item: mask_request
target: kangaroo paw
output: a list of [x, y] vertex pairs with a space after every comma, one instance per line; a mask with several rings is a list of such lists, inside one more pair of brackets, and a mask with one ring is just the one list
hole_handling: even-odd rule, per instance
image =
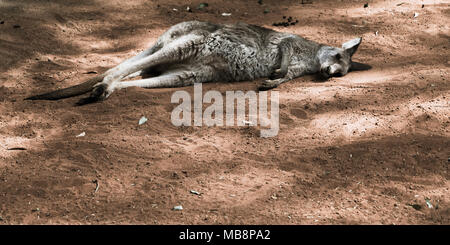
[[276, 81], [272, 80], [267, 80], [263, 82], [262, 82], [260, 86], [258, 88], [259, 91], [264, 91], [272, 89], [277, 87], [278, 85], [278, 83]]
[[109, 89], [109, 88], [108, 84], [102, 83], [100, 83], [96, 85], [95, 84], [94, 88], [88, 97], [80, 99], [76, 104], [80, 106], [81, 105], [89, 104], [92, 103], [104, 100], [109, 97], [113, 90]]
[[285, 77], [287, 73], [287, 70], [277, 69], [273, 71], [269, 77], [269, 79], [273, 80]]

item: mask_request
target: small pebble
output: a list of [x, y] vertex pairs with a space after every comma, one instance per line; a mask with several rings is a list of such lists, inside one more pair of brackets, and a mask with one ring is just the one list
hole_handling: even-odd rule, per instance
[[426, 201], [427, 207], [431, 209], [432, 207], [433, 209], [433, 206], [430, 201], [429, 199], [424, 200]]
[[183, 210], [183, 207], [180, 205], [176, 206], [174, 206], [173, 209], [175, 211], [179, 211]]
[[200, 3], [197, 8], [198, 9], [202, 9], [209, 6], [208, 3]]
[[145, 123], [148, 119], [144, 116], [142, 116], [139, 121], [138, 124], [139, 125], [141, 125]]
[[81, 133], [75, 137], [83, 137], [87, 134], [84, 132]]
[[200, 194], [199, 192], [194, 190], [190, 190], [190, 193], [197, 195], [201, 195]]

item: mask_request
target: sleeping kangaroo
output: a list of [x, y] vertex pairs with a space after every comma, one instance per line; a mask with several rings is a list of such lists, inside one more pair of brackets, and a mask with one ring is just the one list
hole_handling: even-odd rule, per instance
[[[293, 34], [277, 32], [273, 30], [243, 23], [232, 25], [225, 25], [194, 21], [176, 24], [158, 38], [157, 42], [150, 48], [97, 76], [81, 84], [67, 88], [26, 98], [32, 100], [37, 100], [41, 99], [52, 100], [70, 97], [86, 93], [92, 91], [89, 97], [80, 100], [79, 105], [106, 99], [116, 90], [133, 86], [148, 88], [177, 87], [193, 85], [194, 83], [253, 80], [259, 78], [270, 78], [262, 82], [259, 89], [264, 90], [274, 88], [282, 83], [306, 74], [319, 73], [325, 77], [346, 75], [352, 66], [351, 57], [356, 51], [363, 38], [356, 38], [345, 43], [339, 48], [320, 44]], [[139, 80], [124, 81], [139, 76], [143, 77]]]

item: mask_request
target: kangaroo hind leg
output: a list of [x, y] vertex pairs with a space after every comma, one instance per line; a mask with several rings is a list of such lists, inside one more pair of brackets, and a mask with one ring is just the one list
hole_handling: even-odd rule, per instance
[[128, 66], [134, 62], [136, 62], [148, 56], [153, 54], [162, 48], [162, 43], [158, 42], [156, 44], [149, 48], [132, 57], [128, 59], [127, 59], [116, 66], [112, 68], [105, 72], [105, 76], [107, 76], [111, 74], [116, 70], [121, 69]]
[[111, 70], [101, 83], [96, 84], [90, 96], [90, 101], [104, 100], [114, 91], [119, 82], [127, 76], [142, 70], [150, 69], [155, 66], [167, 64], [167, 65], [180, 63], [195, 56], [199, 50], [199, 45], [202, 44], [204, 37], [198, 35], [190, 34], [173, 41], [154, 53], [143, 58], [112, 69]]
[[141, 59], [128, 63], [124, 66], [120, 66], [115, 68], [111, 71], [111, 74], [106, 77], [105, 76], [105, 80], [118, 81], [122, 79], [128, 75], [138, 71], [153, 67], [158, 65], [179, 63], [196, 55], [198, 51], [199, 46], [205, 37], [192, 34], [190, 34], [179, 38], [165, 45], [161, 49], [154, 53]]
[[200, 83], [209, 82], [213, 80], [214, 76], [214, 68], [207, 66], [203, 66], [195, 69], [179, 70], [169, 71], [160, 75], [160, 76], [145, 79], [129, 81], [121, 81], [117, 87], [118, 89], [130, 87], [155, 88], [170, 88], [188, 86], [192, 85], [195, 83]]

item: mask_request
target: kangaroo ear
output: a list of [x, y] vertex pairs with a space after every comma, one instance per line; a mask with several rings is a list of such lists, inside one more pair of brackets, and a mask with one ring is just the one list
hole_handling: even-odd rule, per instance
[[360, 38], [356, 38], [344, 43], [342, 46], [342, 47], [345, 51], [346, 52], [351, 56], [355, 53], [362, 40], [362, 37], [358, 37]]

